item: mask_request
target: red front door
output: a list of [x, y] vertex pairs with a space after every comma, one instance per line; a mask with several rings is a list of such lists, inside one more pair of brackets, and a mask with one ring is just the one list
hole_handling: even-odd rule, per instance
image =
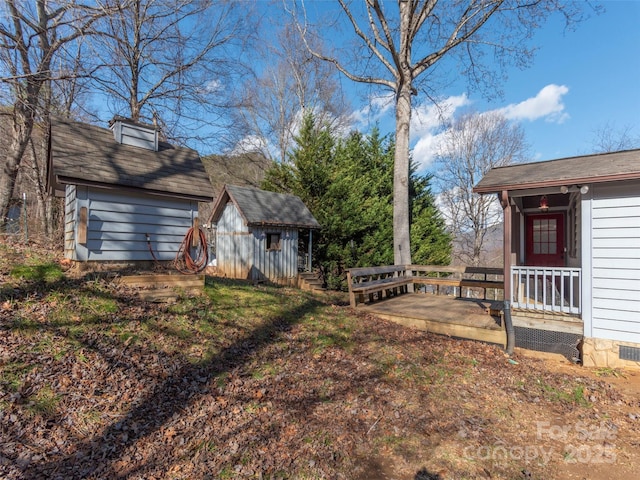
[[560, 267], [565, 266], [564, 251], [564, 213], [543, 214], [529, 215], [526, 218], [526, 265], [543, 266], [556, 266]]

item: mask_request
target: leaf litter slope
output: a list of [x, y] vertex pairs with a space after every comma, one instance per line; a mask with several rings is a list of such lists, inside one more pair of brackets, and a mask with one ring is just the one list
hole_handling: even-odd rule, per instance
[[8, 275], [16, 263], [0, 262], [3, 284], [0, 288], [0, 477], [9, 479], [36, 478], [389, 478], [572, 478], [593, 478], [598, 469], [623, 479], [638, 471], [640, 397], [587, 370], [566, 365], [563, 370], [550, 368], [543, 360], [522, 356], [510, 364], [499, 347], [433, 335], [354, 313], [338, 295], [317, 295], [296, 290], [208, 279], [204, 295], [170, 304], [146, 303], [133, 292], [96, 276], [77, 279], [53, 276], [41, 281]]

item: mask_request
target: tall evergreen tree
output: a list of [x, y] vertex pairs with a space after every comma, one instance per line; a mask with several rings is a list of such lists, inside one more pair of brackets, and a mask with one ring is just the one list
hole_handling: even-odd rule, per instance
[[[298, 195], [306, 204], [322, 226], [321, 234], [314, 236], [314, 258], [330, 288], [344, 288], [345, 268], [392, 264], [394, 260], [393, 243], [393, 168], [395, 144], [375, 128], [368, 136], [355, 131], [343, 139], [337, 139], [326, 126], [317, 125], [312, 115], [307, 115], [304, 119], [294, 147], [290, 153], [289, 162], [274, 165], [267, 173], [263, 188]], [[436, 207], [430, 188], [430, 177], [419, 176], [412, 167], [410, 179], [410, 195], [412, 214], [412, 254], [416, 262], [432, 264], [449, 264], [452, 240], [445, 230], [445, 224]]]

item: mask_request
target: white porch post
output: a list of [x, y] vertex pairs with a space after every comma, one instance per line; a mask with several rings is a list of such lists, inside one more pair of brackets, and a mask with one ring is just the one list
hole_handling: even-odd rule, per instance
[[592, 249], [592, 209], [593, 187], [586, 194], [582, 194], [580, 202], [581, 207], [580, 228], [582, 281], [582, 286], [580, 294], [581, 308], [581, 317], [583, 321], [584, 337], [593, 337], [592, 308], [592, 258], [593, 254]]
[[502, 190], [500, 199], [504, 214], [503, 247], [504, 280], [504, 292], [505, 300], [512, 301], [512, 291], [511, 287], [512, 283], [511, 272], [511, 266], [512, 220], [510, 200], [508, 194], [509, 192]]

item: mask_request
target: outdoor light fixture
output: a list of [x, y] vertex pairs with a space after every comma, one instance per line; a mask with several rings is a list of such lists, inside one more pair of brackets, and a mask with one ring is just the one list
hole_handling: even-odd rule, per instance
[[543, 212], [547, 212], [549, 208], [548, 204], [548, 200], [546, 195], [544, 195], [540, 198], [539, 209], [539, 210]]
[[584, 194], [588, 193], [589, 189], [589, 186], [587, 185], [582, 185], [580, 188], [580, 193], [584, 195]]
[[562, 194], [564, 194], [568, 193], [569, 189], [569, 187], [563, 185], [563, 186], [560, 187], [560, 190]]

